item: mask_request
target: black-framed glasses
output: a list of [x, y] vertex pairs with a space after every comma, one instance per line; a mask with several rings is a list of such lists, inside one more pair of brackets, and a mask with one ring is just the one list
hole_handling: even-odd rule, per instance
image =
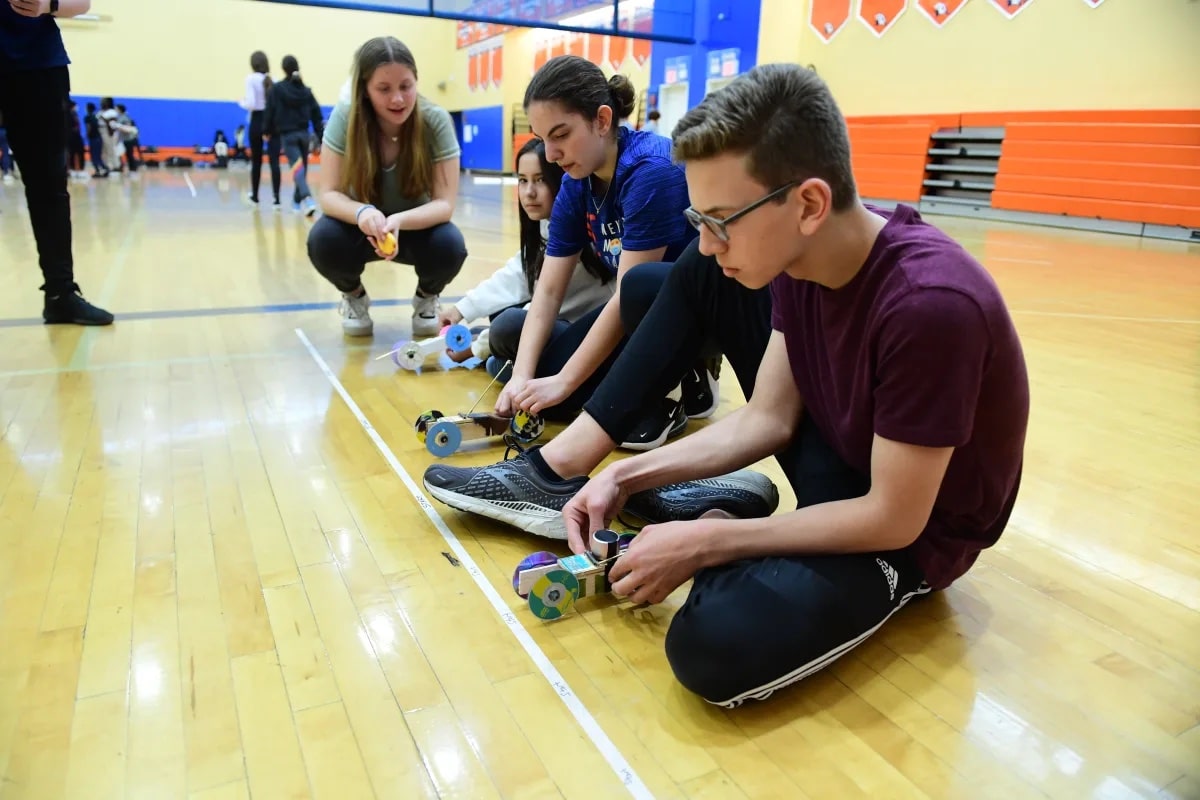
[[775, 199], [801, 183], [801, 181], [793, 181], [780, 187], [723, 219], [716, 218], [699, 212], [691, 207], [684, 210], [684, 214], [689, 223], [698, 230], [704, 225], [711, 233], [724, 243], [729, 241], [727, 226], [756, 209]]

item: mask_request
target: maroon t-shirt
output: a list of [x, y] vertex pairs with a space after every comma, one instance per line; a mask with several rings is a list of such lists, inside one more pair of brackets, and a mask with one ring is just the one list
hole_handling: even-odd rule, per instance
[[900, 206], [893, 212], [871, 208], [887, 221], [860, 272], [844, 287], [834, 290], [782, 274], [771, 283], [773, 327], [785, 335], [793, 376], [815, 426], [848, 465], [869, 476], [873, 436], [921, 446], [955, 448], [928, 523], [911, 549], [929, 584], [936, 589], [946, 587], [970, 568], [981, 550], [995, 543], [1008, 521], [1018, 489], [1029, 409], [1027, 372], [1019, 339], [999, 290], [983, 266], [950, 237], [924, 221], [912, 207]]

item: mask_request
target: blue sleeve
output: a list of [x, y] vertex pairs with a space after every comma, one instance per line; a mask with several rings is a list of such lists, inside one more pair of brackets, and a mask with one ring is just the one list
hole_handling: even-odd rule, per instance
[[622, 251], [646, 251], [678, 243], [689, 236], [688, 224], [682, 212], [689, 206], [687, 184], [682, 168], [664, 159], [642, 161], [631, 172], [622, 189], [622, 208], [624, 219], [622, 242]]
[[552, 257], [566, 257], [575, 255], [591, 245], [587, 232], [587, 224], [582, 205], [582, 187], [578, 181], [564, 177], [552, 209], [546, 251], [546, 255]]

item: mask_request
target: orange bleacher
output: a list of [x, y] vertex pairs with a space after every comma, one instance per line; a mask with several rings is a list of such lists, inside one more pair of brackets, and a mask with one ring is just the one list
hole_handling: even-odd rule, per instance
[[920, 200], [930, 136], [939, 126], [932, 120], [909, 122], [865, 122], [850, 120], [849, 132], [855, 177], [860, 194], [867, 197], [882, 198], [906, 202], [915, 202]]
[[1085, 110], [876, 116], [853, 117], [848, 120], [855, 174], [862, 196], [917, 203], [921, 198], [932, 132], [940, 130], [1003, 128], [1005, 132], [991, 202], [992, 208], [1193, 228], [1200, 228], [1200, 109], [1110, 111]]
[[992, 205], [997, 208], [1195, 228], [1200, 228], [1200, 111], [1140, 112], [1107, 112], [1083, 119], [1049, 119], [1011, 122], [1007, 127]]

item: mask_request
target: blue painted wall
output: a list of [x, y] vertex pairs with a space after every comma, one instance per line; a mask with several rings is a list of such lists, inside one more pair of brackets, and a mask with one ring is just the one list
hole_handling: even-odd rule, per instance
[[503, 171], [505, 167], [502, 162], [504, 149], [505, 130], [503, 105], [465, 110], [461, 112], [463, 129], [460, 133], [460, 143], [463, 151], [461, 165], [466, 169]]
[[[239, 124], [247, 123], [247, 113], [232, 101], [177, 100], [157, 98], [128, 98], [114, 97], [115, 102], [126, 104], [128, 113], [138, 126], [141, 146], [173, 147], [212, 146], [216, 130], [223, 130], [231, 145], [235, 142], [234, 133]], [[87, 102], [93, 102], [99, 108], [100, 98], [76, 94], [71, 97], [76, 101], [81, 121], [86, 112]], [[323, 116], [327, 120], [332, 112], [332, 106], [323, 106]]]
[[[739, 74], [757, 65], [757, 50], [761, 3], [742, 0], [694, 0], [696, 29], [695, 33], [696, 45], [686, 45], [658, 42], [654, 43], [651, 67], [650, 91], [656, 95], [664, 80], [665, 64], [668, 59], [683, 56], [690, 56], [689, 73], [689, 108], [698, 105], [705, 95], [709, 52], [735, 48], [740, 50]], [[657, 24], [660, 5], [667, 9], [672, 3], [692, 4], [693, 0], [657, 0], [655, 7], [655, 19]]]

